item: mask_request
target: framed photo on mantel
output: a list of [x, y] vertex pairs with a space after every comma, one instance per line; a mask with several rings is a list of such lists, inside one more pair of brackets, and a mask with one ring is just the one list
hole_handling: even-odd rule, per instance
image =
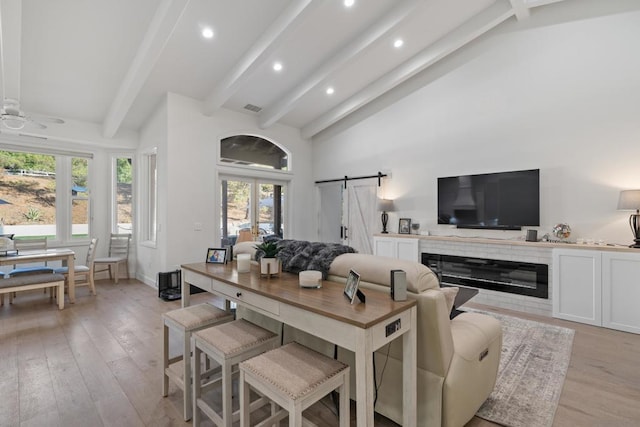
[[411, 226], [411, 219], [409, 218], [400, 218], [399, 221], [398, 233], [401, 234], [410, 234]]

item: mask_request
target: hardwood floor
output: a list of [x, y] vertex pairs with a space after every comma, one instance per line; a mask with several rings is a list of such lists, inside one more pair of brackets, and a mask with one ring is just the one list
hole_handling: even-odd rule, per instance
[[[42, 292], [20, 293], [14, 305], [0, 306], [0, 426], [183, 426], [181, 411], [182, 393], [171, 384], [169, 398], [161, 398], [161, 351], [162, 325], [160, 314], [180, 306], [180, 301], [166, 302], [159, 299], [155, 290], [134, 280], [123, 280], [117, 285], [107, 281], [97, 281], [98, 296], [90, 296], [87, 287], [77, 289], [77, 302], [61, 311]], [[505, 310], [494, 311], [576, 329], [572, 358], [553, 426], [640, 425], [640, 370], [637, 366], [640, 352], [640, 336]], [[326, 400], [311, 408], [310, 418], [321, 426], [333, 426], [338, 422]], [[222, 302], [203, 293], [191, 296], [194, 302], [213, 300], [217, 306]], [[495, 425], [475, 417], [467, 426], [491, 426]], [[396, 426], [393, 422], [377, 415], [376, 426]], [[487, 310], [492, 308], [473, 304], [469, 306]]]

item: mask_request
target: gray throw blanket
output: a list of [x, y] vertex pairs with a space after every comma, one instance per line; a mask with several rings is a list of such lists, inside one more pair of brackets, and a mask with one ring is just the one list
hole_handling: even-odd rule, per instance
[[[282, 261], [282, 270], [294, 273], [306, 270], [317, 270], [322, 272], [324, 280], [326, 279], [330, 265], [337, 256], [346, 253], [354, 253], [356, 252], [352, 247], [344, 245], [332, 243], [312, 242], [297, 240], [277, 240], [279, 251], [277, 257]], [[259, 260], [262, 256], [259, 250], [255, 258]]]

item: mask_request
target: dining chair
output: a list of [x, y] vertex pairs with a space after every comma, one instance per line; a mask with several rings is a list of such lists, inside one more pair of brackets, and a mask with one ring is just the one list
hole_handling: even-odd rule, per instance
[[95, 258], [94, 263], [94, 274], [100, 272], [105, 271], [109, 271], [109, 278], [117, 284], [119, 277], [119, 266], [123, 264], [126, 274], [126, 279], [130, 278], [129, 273], [128, 260], [131, 236], [131, 234], [122, 234], [112, 233], [110, 237], [109, 252], [108, 257]]
[[[94, 269], [95, 251], [98, 240], [97, 238], [92, 238], [88, 248], [85, 264], [74, 264], [74, 278], [75, 286], [89, 286], [90, 290], [93, 295], [96, 295], [96, 291], [94, 279]], [[55, 273], [63, 274], [65, 278], [65, 287], [68, 287], [68, 274], [69, 270], [67, 266], [64, 266], [53, 269]]]

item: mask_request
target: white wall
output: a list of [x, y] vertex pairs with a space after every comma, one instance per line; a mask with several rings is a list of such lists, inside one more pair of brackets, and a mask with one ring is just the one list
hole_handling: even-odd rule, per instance
[[[291, 152], [291, 173], [287, 175], [291, 180], [288, 189], [290, 228], [286, 229], [287, 237], [310, 239], [316, 235], [313, 226], [314, 214], [307, 209], [313, 205], [313, 188], [311, 172], [309, 166], [311, 162], [311, 143], [301, 138], [298, 130], [285, 126], [277, 125], [265, 130], [259, 129], [253, 116], [220, 109], [210, 118], [201, 113], [201, 102], [175, 94], [168, 94], [168, 142], [166, 154], [159, 151], [159, 174], [167, 174], [159, 180], [159, 191], [166, 199], [166, 219], [162, 224], [166, 239], [166, 260], [159, 271], [174, 269], [183, 263], [204, 261], [207, 248], [218, 246], [220, 241], [220, 200], [219, 187], [216, 183], [218, 143], [221, 137], [244, 133], [258, 135], [275, 142]], [[202, 230], [196, 230], [195, 223], [202, 224]], [[166, 162], [160, 158], [166, 156]], [[240, 174], [246, 173], [239, 169]]]
[[157, 149], [157, 171], [158, 186], [157, 209], [157, 222], [159, 226], [157, 233], [157, 239], [155, 247], [139, 241], [140, 233], [133, 234], [136, 242], [136, 277], [147, 284], [155, 285], [157, 280], [157, 272], [166, 271], [167, 245], [167, 216], [168, 212], [166, 187], [167, 188], [168, 177], [166, 173], [169, 161], [168, 146], [168, 113], [167, 98], [165, 97], [147, 121], [141, 131], [138, 155], [135, 166], [136, 176], [135, 180], [136, 188], [135, 198], [137, 203], [135, 215], [136, 231], [141, 230], [141, 220], [142, 204], [145, 198], [141, 174], [142, 170], [140, 162], [144, 153], [155, 148]]
[[436, 224], [437, 178], [443, 176], [538, 168], [541, 172], [541, 234], [548, 233], [556, 222], [567, 222], [573, 229], [572, 238], [584, 237], [628, 244], [632, 242], [628, 221], [629, 212], [615, 211], [620, 189], [640, 188], [640, 56], [637, 49], [640, 36], [640, 13], [635, 12], [492, 36], [468, 48], [463, 61], [454, 58], [455, 66], [441, 76], [432, 77], [430, 84], [361, 122], [313, 141], [313, 161], [314, 179], [336, 176], [371, 174], [379, 170], [393, 174], [384, 187], [385, 197], [396, 199], [397, 211], [390, 216], [391, 231], [396, 230], [398, 217], [409, 217], [421, 223], [421, 229], [438, 234], [478, 235], [509, 238], [520, 236], [522, 232], [459, 230]]

